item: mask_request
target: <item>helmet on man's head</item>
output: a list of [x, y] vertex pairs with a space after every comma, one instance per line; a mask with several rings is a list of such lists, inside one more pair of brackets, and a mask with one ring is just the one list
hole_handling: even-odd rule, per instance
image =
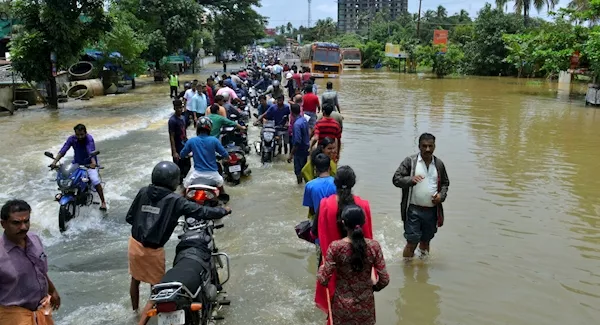
[[274, 86], [272, 87], [278, 87], [280, 86], [280, 82], [278, 80], [274, 80], [272, 85]]
[[224, 101], [228, 102], [230, 98], [230, 96], [229, 92], [224, 92], [220, 95], [223, 97]]
[[286, 79], [288, 79], [288, 80], [292, 78], [293, 76], [294, 75], [290, 72], [286, 74]]
[[197, 129], [198, 134], [200, 130], [207, 130], [209, 133], [212, 129], [212, 121], [210, 118], [203, 116], [205, 117], [202, 117], [198, 120]]
[[170, 189], [170, 190], [175, 191], [180, 182], [180, 170], [177, 164], [169, 161], [162, 161], [157, 164], [153, 169], [151, 178], [153, 185]]

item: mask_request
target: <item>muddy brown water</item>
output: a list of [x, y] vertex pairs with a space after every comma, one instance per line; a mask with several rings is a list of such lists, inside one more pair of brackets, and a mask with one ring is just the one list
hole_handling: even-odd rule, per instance
[[[382, 243], [392, 283], [377, 295], [377, 324], [429, 325], [434, 324], [594, 324], [600, 317], [600, 175], [600, 110], [583, 106], [583, 99], [558, 93], [552, 85], [501, 78], [433, 79], [423, 75], [402, 75], [386, 72], [359, 71], [345, 74], [333, 83], [339, 91], [345, 122], [341, 163], [353, 166], [359, 179], [354, 193], [371, 201], [376, 239]], [[128, 297], [127, 239], [130, 228], [123, 218], [138, 188], [147, 184], [153, 164], [170, 157], [166, 123], [171, 111], [167, 84], [146, 86], [126, 95], [98, 98], [57, 111], [21, 110], [11, 117], [0, 118], [0, 200], [16, 197], [27, 199], [34, 207], [32, 229], [42, 236], [49, 254], [50, 274], [62, 296], [62, 309], [54, 316], [58, 324], [135, 324]], [[313, 306], [316, 264], [313, 247], [296, 238], [292, 227], [307, 214], [301, 203], [302, 187], [296, 186], [291, 166], [282, 160], [262, 168], [255, 153], [251, 155], [252, 177], [230, 191], [234, 214], [226, 219], [226, 227], [217, 234], [221, 250], [232, 256], [232, 279], [226, 286], [232, 301], [221, 324], [324, 324], [324, 315]], [[451, 182], [446, 208], [446, 224], [433, 242], [431, 259], [406, 265], [402, 261], [403, 234], [399, 211], [400, 191], [391, 184], [392, 175], [403, 157], [416, 151], [416, 140], [423, 131], [437, 135], [437, 154], [446, 164]], [[105, 218], [95, 209], [84, 210], [63, 236], [58, 232], [54, 176], [45, 166], [50, 162], [42, 155], [45, 150], [56, 152], [78, 122], [85, 123], [102, 153], [100, 157], [110, 210]], [[169, 266], [174, 256], [175, 235], [166, 248]], [[251, 136], [257, 138], [258, 129], [250, 129]], [[321, 94], [326, 80], [319, 80]]]

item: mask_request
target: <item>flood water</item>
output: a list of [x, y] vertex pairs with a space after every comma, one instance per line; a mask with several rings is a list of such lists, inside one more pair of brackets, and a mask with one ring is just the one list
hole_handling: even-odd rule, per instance
[[[506, 78], [431, 79], [421, 75], [401, 75], [385, 72], [352, 72], [334, 81], [345, 118], [341, 164], [353, 166], [359, 178], [354, 193], [370, 200], [376, 238], [382, 244], [392, 283], [376, 296], [378, 324], [426, 325], [535, 324], [594, 324], [600, 317], [600, 175], [600, 110], [583, 106], [583, 100], [556, 93], [552, 86]], [[0, 200], [20, 197], [33, 204], [32, 229], [42, 236], [49, 256], [50, 274], [62, 297], [62, 307], [55, 317], [58, 325], [135, 324], [128, 295], [127, 242], [130, 228], [123, 218], [138, 189], [149, 183], [151, 169], [158, 161], [171, 159], [166, 123], [171, 111], [167, 84], [146, 86], [126, 95], [91, 99], [81, 109], [67, 108], [58, 111], [28, 110], [0, 119]], [[221, 324], [324, 324], [324, 316], [313, 304], [316, 263], [312, 246], [296, 238], [293, 227], [307, 215], [301, 204], [302, 187], [295, 184], [292, 166], [281, 159], [271, 166], [261, 167], [256, 153], [249, 158], [254, 175], [236, 188], [228, 187], [234, 214], [225, 220], [226, 227], [218, 231], [217, 243], [232, 259], [232, 280], [225, 286], [232, 301]], [[436, 155], [446, 163], [451, 183], [446, 206], [446, 223], [433, 242], [431, 259], [406, 265], [402, 262], [403, 232], [400, 217], [400, 192], [390, 181], [402, 158], [417, 151], [417, 137], [425, 131], [437, 136]], [[110, 209], [105, 219], [95, 208], [82, 212], [63, 236], [57, 226], [58, 205], [53, 200], [56, 187], [43, 151], [57, 152], [76, 123], [84, 123], [95, 138], [105, 170], [102, 174]], [[172, 263], [176, 238], [166, 246], [168, 267]], [[325, 88], [324, 80], [319, 80], [320, 92]], [[259, 129], [253, 128], [250, 135], [256, 137]]]

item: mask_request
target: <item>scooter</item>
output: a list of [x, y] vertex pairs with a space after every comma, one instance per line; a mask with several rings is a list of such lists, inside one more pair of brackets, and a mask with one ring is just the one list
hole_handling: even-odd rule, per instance
[[[93, 204], [99, 204], [99, 202], [93, 202], [93, 188], [88, 176], [87, 171], [89, 165], [82, 166], [71, 162], [58, 165], [56, 169], [57, 173], [56, 180], [60, 193], [55, 195], [55, 200], [60, 204], [58, 219], [60, 232], [66, 231], [68, 222], [78, 216], [79, 212], [79, 207], [85, 206], [89, 206]], [[50, 152], [45, 152], [44, 155], [51, 159], [55, 159], [54, 155]], [[89, 158], [97, 156], [100, 152], [96, 151], [90, 154]], [[103, 167], [98, 168], [103, 169]]]
[[[223, 146], [227, 146], [231, 143], [233, 143], [237, 146], [241, 147], [246, 154], [250, 153], [250, 147], [248, 143], [248, 139], [247, 130], [240, 130], [234, 127], [223, 127], [221, 130], [221, 142]], [[247, 124], [242, 121], [237, 120], [237, 115], [231, 114], [228, 118], [233, 121], [237, 121], [239, 125], [244, 126]]]
[[[158, 325], [182, 325], [186, 324], [195, 325], [215, 325], [217, 320], [224, 319], [218, 313], [222, 307], [231, 305], [222, 286], [230, 280], [230, 260], [228, 255], [219, 251], [215, 244], [214, 235], [214, 230], [225, 226], [219, 221], [197, 220], [192, 217], [179, 222], [185, 232], [179, 236], [180, 241], [176, 248], [176, 254], [172, 268], [165, 274], [160, 283], [152, 286], [150, 300], [154, 302], [154, 307], [146, 314], [150, 317], [158, 316]], [[227, 269], [226, 276], [223, 280], [219, 276], [218, 269]]]
[[[221, 160], [222, 168], [222, 173], [226, 181], [231, 183], [234, 185], [240, 185], [242, 175], [244, 176], [248, 176], [252, 173], [246, 160], [245, 153], [243, 149], [232, 142], [225, 146], [225, 150], [229, 153], [229, 160]], [[233, 127], [224, 127], [228, 129]], [[223, 132], [232, 132], [230, 130]]]
[[225, 204], [227, 204], [230, 198], [228, 194], [220, 192], [215, 181], [211, 179], [199, 177], [195, 179], [189, 187], [185, 189], [185, 197], [189, 200], [193, 201], [201, 205], [212, 207], [216, 207]]

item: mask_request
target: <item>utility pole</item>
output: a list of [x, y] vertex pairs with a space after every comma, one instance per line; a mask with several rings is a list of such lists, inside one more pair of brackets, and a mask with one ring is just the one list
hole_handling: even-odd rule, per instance
[[312, 27], [311, 26], [311, 4], [312, 0], [308, 0], [308, 28]]
[[418, 18], [416, 31], [416, 35], [417, 39], [419, 38], [420, 24], [421, 17], [420, 16], [421, 12], [421, 8], [422, 0], [419, 0]]

